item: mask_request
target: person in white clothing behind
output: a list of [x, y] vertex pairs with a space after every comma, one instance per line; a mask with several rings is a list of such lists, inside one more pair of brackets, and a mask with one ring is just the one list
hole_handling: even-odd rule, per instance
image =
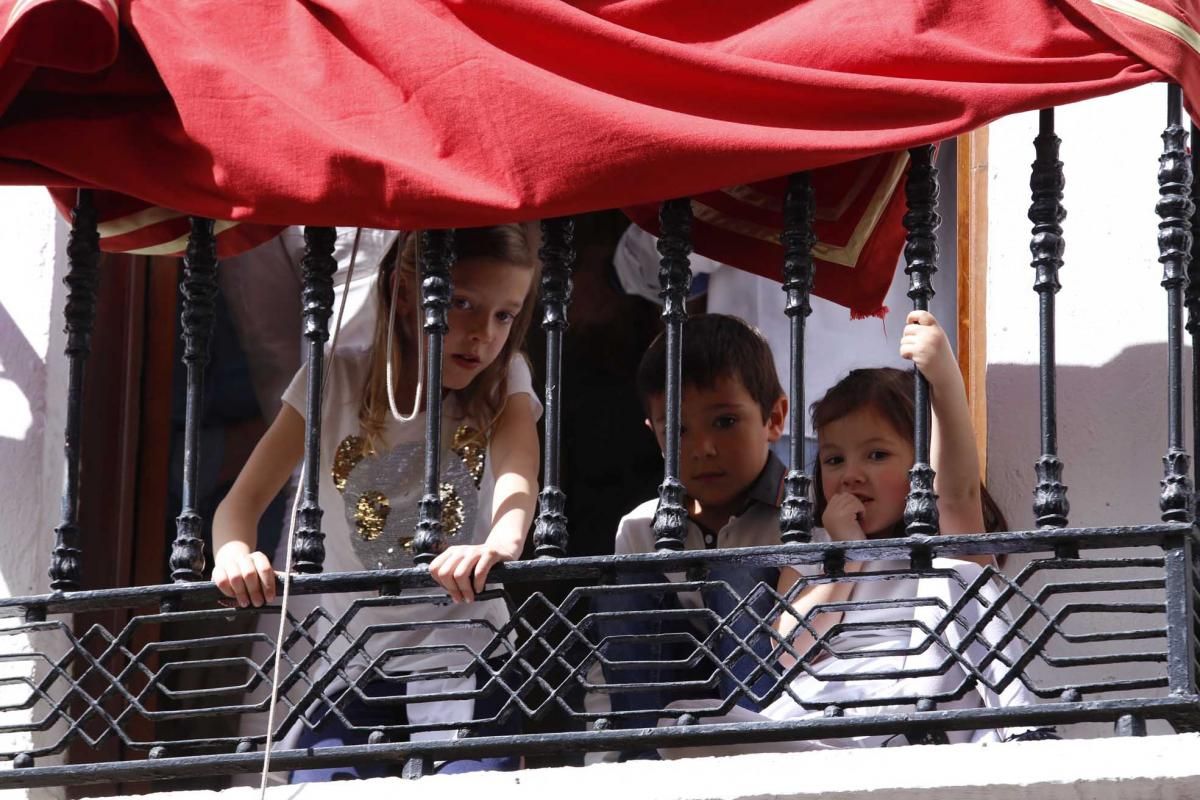
[[[287, 227], [276, 237], [248, 251], [221, 260], [218, 278], [238, 340], [245, 352], [251, 383], [264, 420], [268, 425], [279, 412], [282, 393], [302, 362], [302, 261], [305, 251], [303, 227]], [[337, 309], [344, 294], [348, 294], [343, 325], [337, 340], [341, 346], [369, 346], [374, 314], [368, 304], [378, 265], [399, 236], [397, 231], [366, 228], [339, 227], [332, 255], [339, 265], [334, 278]]]

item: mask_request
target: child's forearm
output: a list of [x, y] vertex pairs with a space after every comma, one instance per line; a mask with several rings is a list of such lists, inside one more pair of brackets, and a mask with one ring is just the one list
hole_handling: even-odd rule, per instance
[[939, 511], [943, 520], [942, 528], [945, 533], [982, 532], [983, 524], [980, 490], [981, 481], [978, 452], [969, 407], [961, 374], [954, 364], [930, 380], [932, 413], [931, 459], [935, 474], [935, 491], [938, 496]]
[[[812, 586], [801, 590], [790, 605], [791, 611], [784, 609], [776, 623], [775, 628], [785, 640], [791, 638], [791, 646], [796, 653], [803, 655], [826, 633], [843, 618], [842, 612], [824, 612], [808, 620], [808, 627], [802, 627], [799, 623], [818, 606], [843, 602], [849, 599], [854, 586], [849, 580]], [[781, 571], [779, 594], [785, 597], [801, 576], [793, 570], [786, 568]], [[786, 651], [778, 660], [784, 668], [790, 667], [796, 660]], [[850, 562], [845, 566], [848, 572], [859, 572], [864, 562]]]
[[933, 417], [931, 444], [931, 461], [937, 473], [936, 488], [939, 495], [952, 499], [978, 500], [980, 480], [978, 454], [969, 407], [966, 401], [965, 390], [961, 376], [956, 369], [949, 374], [940, 378], [937, 383], [931, 382], [931, 402]]
[[256, 542], [257, 525], [260, 514], [243, 502], [239, 503], [236, 498], [227, 497], [217, 508], [213, 518], [212, 538], [214, 555], [230, 544], [238, 543], [244, 546], [247, 552], [253, 549]]
[[528, 531], [533, 521], [537, 489], [536, 480], [515, 471], [498, 475], [495, 488], [493, 508], [493, 523], [487, 539], [488, 545], [506, 556], [508, 560], [518, 559], [521, 555]]
[[535, 419], [530, 398], [526, 395], [518, 394], [510, 397], [497, 421], [490, 448], [493, 455], [493, 471], [496, 477], [493, 499], [491, 532], [487, 544], [510, 559], [519, 558], [534, 515], [538, 485], [539, 450]]
[[213, 519], [213, 542], [214, 556], [227, 545], [238, 543], [253, 551], [256, 542], [259, 519], [275, 496], [282, 488], [303, 454], [304, 423], [299, 414], [285, 404], [277, 417], [251, 454], [228, 493], [218, 506]]

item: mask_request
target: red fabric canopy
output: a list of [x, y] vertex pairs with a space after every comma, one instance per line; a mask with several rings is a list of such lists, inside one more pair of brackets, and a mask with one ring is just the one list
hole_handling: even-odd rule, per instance
[[[224, 220], [223, 252], [245, 247], [284, 224], [361, 225], [396, 228], [449, 227], [560, 215], [607, 207], [630, 207], [693, 194], [721, 216], [723, 197], [742, 203], [767, 181], [798, 170], [822, 168], [946, 138], [1013, 112], [1074, 101], [1169, 77], [1182, 83], [1189, 99], [1198, 99], [1196, 4], [1146, 0], [807, 0], [576, 0], [409, 0], [400, 4], [360, 0], [218, 2], [214, 0], [0, 0], [6, 26], [0, 36], [0, 182], [101, 188], [107, 246], [127, 248], [143, 233], [161, 245], [186, 230], [185, 212]], [[819, 266], [817, 290], [864, 313], [879, 307], [867, 272], [892, 269], [882, 257], [852, 265], [826, 260]], [[751, 247], [744, 233], [727, 228], [722, 248], [700, 241], [717, 258], [735, 262]], [[894, 193], [874, 221], [896, 235]], [[777, 276], [776, 267], [742, 256], [742, 266]], [[817, 175], [841, 199], [853, 186]], [[856, 230], [862, 218], [846, 218], [845, 230]], [[871, 172], [868, 161], [850, 173]]]

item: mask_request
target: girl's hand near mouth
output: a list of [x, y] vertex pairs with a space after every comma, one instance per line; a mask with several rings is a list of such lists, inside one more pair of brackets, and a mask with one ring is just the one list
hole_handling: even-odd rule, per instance
[[865, 509], [863, 502], [853, 494], [848, 492], [840, 492], [830, 498], [822, 518], [823, 526], [833, 540], [840, 541], [862, 540], [866, 538], [861, 522]]

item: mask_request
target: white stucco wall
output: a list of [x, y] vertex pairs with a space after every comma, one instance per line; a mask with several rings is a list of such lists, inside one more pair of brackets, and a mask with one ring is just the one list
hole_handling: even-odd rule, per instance
[[[51, 400], [66, 386], [66, 373], [60, 357], [65, 344], [60, 313], [66, 290], [60, 283], [65, 271], [65, 228], [44, 189], [0, 188], [0, 237], [5, 253], [4, 279], [0, 283], [0, 467], [5, 477], [0, 483], [0, 502], [5, 512], [5, 527], [12, 531], [51, 530], [56, 522], [56, 498], [61, 492], [61, 472], [43, 466], [61, 463], [62, 433], [65, 405]], [[0, 557], [0, 589], [9, 595], [45, 591], [49, 555], [48, 538], [35, 543], [32, 536], [5, 536], [8, 543]]]
[[[1072, 525], [1125, 524], [1157, 521], [1161, 459], [1166, 449], [1166, 298], [1157, 261], [1157, 164], [1166, 117], [1166, 88], [1159, 85], [1059, 109], [1055, 117], [1066, 173], [1065, 261], [1058, 298], [1058, 422], [1060, 455], [1064, 462]], [[1040, 453], [1038, 377], [1038, 302], [1030, 266], [1029, 177], [1039, 114], [1035, 112], [1002, 119], [991, 127], [989, 161], [989, 238], [987, 324], [989, 428], [988, 483], [1015, 529], [1031, 528], [1034, 464]], [[1112, 620], [1096, 615], [1075, 619], [1077, 631], [1112, 629]], [[1081, 672], [1091, 678], [1129, 677], [1127, 668], [1099, 667]], [[1109, 726], [1072, 729], [1072, 735], [1103, 732]], [[1165, 648], [1161, 640], [1132, 644], [1148, 650]], [[1119, 599], [1132, 600], [1135, 593], [1127, 592]], [[1185, 351], [1186, 376], [1191, 352]]]
[[[4, 187], [0, 189], [0, 239], [5, 257], [0, 285], [0, 513], [4, 546], [0, 550], [0, 591], [7, 597], [48, 591], [47, 572], [62, 483], [62, 456], [66, 384], [62, 314], [66, 291], [61, 281], [66, 271], [66, 227], [43, 189]], [[33, 661], [0, 663], [0, 677], [33, 676]], [[0, 734], [0, 750], [29, 747], [34, 742], [27, 734]], [[0, 685], [0, 704], [29, 694], [26, 685]], [[28, 792], [29, 797], [60, 796], [50, 789]], [[5, 653], [17, 649], [6, 641]], [[45, 708], [32, 712], [44, 716]]]

